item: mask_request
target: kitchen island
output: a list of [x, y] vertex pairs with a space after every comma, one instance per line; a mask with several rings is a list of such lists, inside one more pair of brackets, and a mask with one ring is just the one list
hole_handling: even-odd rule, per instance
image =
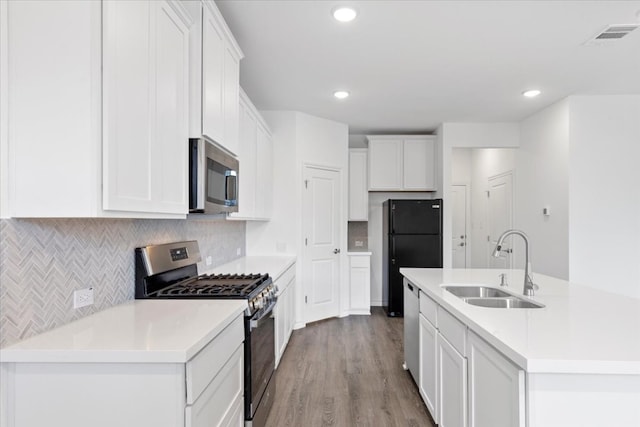
[[[543, 308], [521, 309], [490, 308], [471, 305], [444, 289], [441, 285], [487, 285], [499, 288], [499, 274], [505, 273], [509, 292], [522, 296], [524, 274], [521, 270], [427, 269], [402, 268], [401, 272], [409, 283], [414, 285], [420, 290], [420, 369], [418, 385], [425, 401], [437, 422], [449, 416], [449, 424], [494, 427], [500, 425], [537, 427], [562, 426], [640, 426], [640, 300], [608, 293], [539, 274], [534, 276], [534, 282], [541, 286], [531, 300], [543, 304]], [[462, 410], [462, 417], [451, 420], [451, 414]], [[459, 387], [451, 389], [451, 378], [458, 382]]]

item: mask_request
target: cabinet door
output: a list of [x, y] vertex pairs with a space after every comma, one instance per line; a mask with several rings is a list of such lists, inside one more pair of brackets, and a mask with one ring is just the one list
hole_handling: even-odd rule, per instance
[[367, 151], [363, 149], [353, 150], [349, 150], [349, 221], [368, 221], [368, 195], [367, 172]]
[[224, 130], [222, 144], [229, 151], [234, 154], [238, 152], [239, 107], [239, 61], [232, 51], [231, 46], [226, 45], [224, 51], [223, 88], [223, 106], [224, 120], [223, 124]]
[[468, 338], [469, 372], [470, 426], [475, 427], [491, 426], [496, 427], [506, 427], [525, 426], [525, 404], [524, 371], [518, 368], [474, 333], [470, 333]]
[[277, 305], [274, 309], [275, 331], [275, 359], [276, 369], [279, 364], [280, 359], [285, 350], [287, 334], [288, 296], [289, 288], [285, 288], [281, 293], [278, 299]]
[[232, 216], [236, 216], [246, 218], [250, 218], [255, 215], [256, 181], [256, 170], [255, 166], [256, 162], [257, 148], [256, 142], [257, 136], [257, 122], [256, 118], [248, 106], [243, 103], [240, 107], [240, 142], [238, 151], [240, 168], [239, 185], [239, 209], [237, 214], [233, 212]]
[[394, 140], [369, 140], [369, 189], [373, 191], [394, 190], [402, 190], [402, 163], [403, 159], [402, 150], [402, 139]]
[[213, 13], [205, 3], [203, 7], [202, 50], [202, 134], [221, 144], [224, 138], [224, 114], [223, 91], [223, 83], [225, 48], [225, 40], [223, 34], [216, 21]]
[[104, 186], [103, 201], [103, 208], [107, 210], [142, 211], [152, 212], [153, 160], [152, 156], [153, 142], [151, 136], [151, 104], [153, 95], [151, 38], [150, 17], [151, 1], [106, 1], [103, 5], [103, 147], [103, 182]]
[[[295, 324], [295, 287], [296, 283], [295, 277], [291, 279], [288, 290], [289, 294], [288, 293], [287, 314], [287, 342], [291, 335]], [[291, 268], [295, 268], [295, 266]]]
[[256, 169], [257, 173], [256, 192], [256, 217], [266, 219], [271, 218], [273, 193], [273, 141], [268, 133], [259, 122], [257, 133], [257, 160]]
[[370, 314], [370, 260], [369, 256], [353, 255], [349, 257], [350, 259], [350, 309], [353, 314]]
[[466, 427], [467, 423], [467, 361], [440, 333], [437, 340], [439, 374], [438, 381], [438, 401], [439, 407], [438, 412], [440, 427]]
[[153, 212], [188, 214], [187, 183], [188, 162], [186, 144], [188, 137], [188, 62], [189, 36], [188, 29], [166, 1], [151, 3], [156, 9], [154, 48], [155, 56], [155, 111], [152, 150], [152, 169], [154, 177], [152, 185]]
[[[422, 314], [419, 316], [420, 320], [419, 342], [420, 347], [419, 384], [419, 390], [422, 397], [435, 422], [439, 422], [437, 410], [438, 406], [437, 395], [437, 384], [438, 360], [437, 343], [438, 333], [436, 328]], [[420, 299], [422, 300], [422, 294]]]
[[434, 151], [435, 147], [435, 142], [431, 139], [406, 139], [403, 145], [403, 186], [404, 190], [415, 191], [423, 191], [435, 189], [435, 174], [434, 167], [435, 155]]

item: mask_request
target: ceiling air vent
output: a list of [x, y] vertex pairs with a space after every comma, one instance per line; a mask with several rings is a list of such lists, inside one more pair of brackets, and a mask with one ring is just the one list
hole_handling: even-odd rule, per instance
[[599, 33], [594, 37], [585, 43], [586, 45], [593, 44], [599, 44], [618, 40], [624, 37], [640, 26], [640, 24], [624, 24], [620, 25], [612, 25], [608, 27], [603, 31]]

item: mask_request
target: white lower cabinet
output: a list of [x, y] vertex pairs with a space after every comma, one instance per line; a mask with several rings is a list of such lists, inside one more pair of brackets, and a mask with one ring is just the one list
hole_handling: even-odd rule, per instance
[[518, 367], [425, 293], [420, 291], [420, 339], [419, 391], [436, 424], [443, 427], [526, 427], [526, 400], [525, 371]]
[[463, 427], [467, 426], [467, 360], [440, 334], [437, 341], [438, 389], [438, 403], [439, 425], [442, 427]]
[[286, 348], [293, 329], [294, 319], [295, 285], [295, 264], [285, 271], [275, 282], [279, 292], [277, 305], [274, 310], [275, 324], [275, 364], [277, 368]]
[[122, 362], [88, 363], [1, 363], [0, 368], [0, 427], [64, 426], [69, 427], [111, 427], [115, 426], [166, 427], [242, 426], [244, 417], [244, 319], [242, 314], [237, 317], [192, 358], [185, 363]]
[[419, 340], [420, 344], [419, 369], [419, 390], [422, 397], [435, 422], [439, 423], [438, 410], [437, 387], [438, 365], [438, 355], [437, 351], [438, 333], [436, 328], [424, 315], [420, 314], [420, 319]]
[[469, 409], [470, 427], [508, 427], [525, 426], [525, 372], [514, 365], [486, 342], [473, 332], [469, 331], [468, 336], [469, 395], [470, 402]]
[[244, 348], [241, 344], [229, 360], [193, 404], [186, 407], [185, 413], [186, 427], [231, 426], [241, 426], [244, 418], [242, 410], [237, 410], [243, 406], [243, 382], [244, 371], [243, 356]]
[[370, 262], [370, 253], [359, 254], [349, 253], [350, 271], [350, 279], [349, 284], [350, 300], [350, 304], [349, 314], [359, 314], [370, 315], [370, 280], [371, 275]]

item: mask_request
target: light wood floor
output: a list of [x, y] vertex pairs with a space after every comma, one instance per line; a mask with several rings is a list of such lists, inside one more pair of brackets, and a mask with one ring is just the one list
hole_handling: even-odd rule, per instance
[[340, 319], [335, 318], [310, 324], [305, 328], [293, 332], [290, 341], [276, 373], [277, 388], [275, 400], [267, 422], [268, 427], [295, 426], [417, 426], [434, 427], [433, 423], [409, 373], [403, 370], [403, 318], [388, 318], [379, 307], [372, 307], [372, 316], [352, 316]]

